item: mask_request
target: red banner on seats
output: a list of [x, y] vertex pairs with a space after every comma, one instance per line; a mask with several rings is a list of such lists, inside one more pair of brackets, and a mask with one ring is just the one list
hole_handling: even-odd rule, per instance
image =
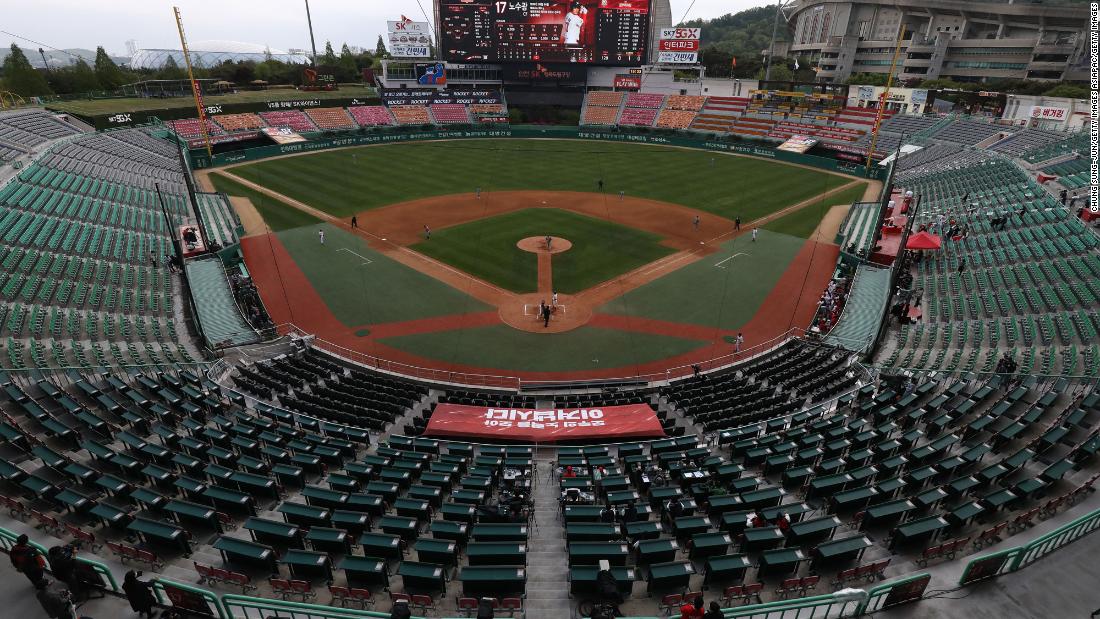
[[424, 435], [430, 437], [488, 438], [533, 443], [544, 443], [570, 440], [599, 439], [611, 442], [618, 439], [660, 438], [666, 434], [653, 410], [648, 404], [641, 404], [593, 408], [529, 409], [498, 408], [447, 404], [438, 404], [433, 412]]

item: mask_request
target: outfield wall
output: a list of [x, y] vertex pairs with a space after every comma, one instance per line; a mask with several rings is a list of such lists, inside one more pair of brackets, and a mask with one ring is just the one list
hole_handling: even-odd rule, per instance
[[[195, 170], [285, 155], [355, 146], [434, 140], [505, 138], [536, 139], [574, 139], [672, 146], [749, 155], [789, 163], [803, 165], [843, 174], [865, 177], [864, 165], [824, 157], [786, 152], [759, 143], [701, 139], [681, 134], [642, 133], [596, 130], [577, 127], [499, 127], [483, 129], [461, 130], [400, 131], [371, 133], [285, 145], [273, 145], [215, 154], [211, 157], [203, 150], [189, 151], [190, 164]], [[878, 179], [885, 177], [886, 171], [877, 166], [873, 166], [865, 178]]]

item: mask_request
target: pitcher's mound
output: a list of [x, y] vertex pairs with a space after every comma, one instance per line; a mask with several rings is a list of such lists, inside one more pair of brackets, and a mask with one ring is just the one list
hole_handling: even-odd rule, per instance
[[549, 252], [547, 246], [546, 236], [540, 237], [530, 237], [522, 239], [517, 242], [517, 247], [522, 250], [534, 253], [545, 253], [556, 254], [566, 251], [572, 247], [572, 243], [566, 239], [558, 237], [551, 237]]

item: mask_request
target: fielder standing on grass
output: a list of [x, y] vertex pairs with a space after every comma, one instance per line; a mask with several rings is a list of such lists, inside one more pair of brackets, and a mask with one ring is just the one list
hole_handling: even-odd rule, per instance
[[325, 244], [325, 235], [324, 230], [318, 230], [318, 233], [320, 244], [323, 245]]
[[758, 228], [754, 227], [752, 231], [752, 240], [754, 243], [757, 239], [758, 233]]

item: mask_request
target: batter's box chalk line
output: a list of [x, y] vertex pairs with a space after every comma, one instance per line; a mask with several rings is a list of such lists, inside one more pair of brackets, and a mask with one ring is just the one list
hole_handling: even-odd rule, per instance
[[721, 266], [733, 259], [740, 256], [749, 256], [750, 254], [743, 252], [738, 252], [717, 263], [716, 262], [714, 266], [718, 268], [726, 268], [725, 266]]
[[[533, 315], [538, 319], [542, 319], [539, 310], [540, 306], [532, 304], [524, 304], [524, 315]], [[564, 315], [567, 311], [567, 306], [564, 304], [559, 304], [556, 306], [552, 306], [552, 316], [558, 314], [559, 312]]]
[[348, 248], [341, 248], [336, 251], [342, 251], [347, 252], [356, 256], [363, 260], [363, 265], [372, 264], [374, 261]]

